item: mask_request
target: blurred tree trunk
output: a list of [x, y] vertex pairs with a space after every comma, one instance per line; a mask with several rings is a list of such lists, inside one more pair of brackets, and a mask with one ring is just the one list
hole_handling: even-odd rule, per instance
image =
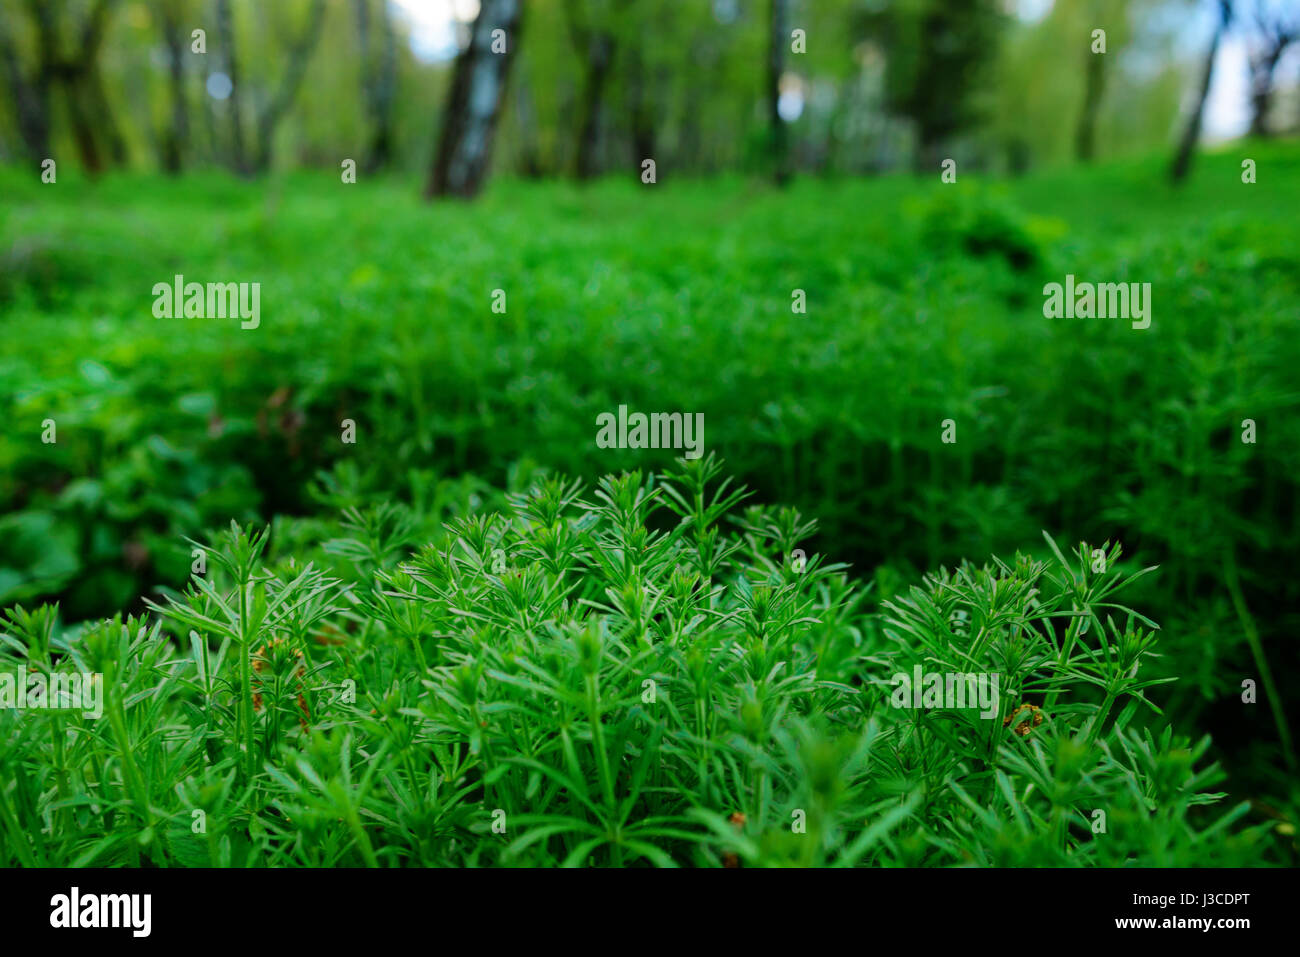
[[108, 98], [101, 74], [97, 69], [89, 72], [86, 78], [86, 90], [92, 112], [103, 132], [109, 156], [114, 165], [125, 166], [129, 163], [129, 153], [124, 135]]
[[22, 65], [12, 39], [8, 17], [5, 11], [0, 11], [0, 67], [4, 72], [5, 80], [14, 100], [19, 134], [30, 157], [38, 161], [50, 158], [50, 76], [47, 62], [43, 56], [34, 78], [29, 82], [25, 76]]
[[274, 136], [276, 129], [295, 99], [313, 52], [318, 44], [322, 32], [325, 10], [325, 0], [313, 0], [308, 15], [308, 21], [301, 35], [289, 44], [287, 65], [278, 91], [256, 118], [258, 150], [255, 169], [259, 172], [265, 172], [271, 165]]
[[1262, 61], [1258, 67], [1252, 62], [1252, 92], [1251, 96], [1252, 114], [1249, 135], [1253, 137], [1265, 137], [1269, 135], [1266, 120], [1270, 107], [1272, 92], [1272, 76], [1282, 51], [1280, 47], [1269, 54], [1266, 60]]
[[213, 98], [208, 94], [201, 97], [202, 107], [201, 112], [203, 132], [207, 143], [207, 157], [209, 162], [214, 163], [222, 162], [220, 135], [217, 124], [215, 107]]
[[655, 115], [649, 104], [645, 66], [640, 45], [631, 47], [629, 61], [629, 101], [632, 138], [633, 161], [638, 168], [645, 159], [654, 158], [656, 150], [656, 138]]
[[609, 75], [613, 52], [613, 41], [607, 34], [597, 33], [587, 47], [586, 70], [581, 101], [582, 121], [579, 130], [577, 148], [578, 178], [584, 180], [594, 178], [599, 172], [600, 125], [604, 88]]
[[1082, 162], [1091, 162], [1095, 157], [1095, 140], [1097, 119], [1104, 91], [1105, 79], [1105, 54], [1093, 53], [1089, 46], [1085, 70], [1085, 91], [1084, 102], [1076, 130], [1075, 149], [1076, 158]]
[[[576, 175], [581, 180], [589, 180], [600, 173], [601, 124], [605, 89], [610, 75], [616, 50], [615, 40], [606, 23], [591, 24], [582, 9], [583, 0], [565, 0], [564, 13], [575, 51], [584, 68], [579, 105], [580, 118], [576, 143]], [[624, 0], [624, 7], [631, 0]]]
[[72, 129], [73, 138], [85, 169], [92, 177], [99, 175], [106, 166], [97, 142], [84, 102], [77, 89], [70, 85], [67, 91], [68, 114]]
[[[516, 90], [514, 98], [515, 112], [515, 122], [519, 138], [519, 171], [526, 177], [532, 179], [542, 178], [547, 172], [543, 164], [539, 140], [536, 111], [526, 72], [516, 77]], [[520, 71], [524, 68], [521, 63]]]
[[230, 164], [237, 173], [245, 176], [249, 172], [245, 147], [241, 104], [242, 89], [238, 73], [238, 61], [229, 0], [216, 0], [216, 11], [217, 29], [227, 76], [231, 84], [229, 99], [232, 156]]
[[358, 27], [358, 42], [361, 50], [363, 96], [373, 129], [363, 168], [371, 173], [388, 165], [391, 159], [392, 147], [392, 110], [396, 81], [396, 42], [391, 17], [386, 0], [380, 0], [381, 53], [377, 69], [370, 53], [370, 0], [354, 0]]
[[109, 155], [114, 163], [119, 166], [125, 165], [128, 159], [125, 141], [106, 94], [101, 69], [101, 53], [109, 11], [119, 0], [101, 0], [94, 7], [83, 30], [80, 60], [81, 68], [78, 79], [84, 91], [89, 107], [102, 131]]
[[1256, 21], [1263, 40], [1261, 49], [1249, 59], [1252, 91], [1251, 95], [1252, 115], [1249, 136], [1265, 137], [1270, 135], [1267, 122], [1274, 86], [1274, 76], [1278, 63], [1289, 45], [1295, 41], [1300, 30], [1300, 25], [1289, 25], [1283, 22], [1269, 20], [1269, 10], [1259, 5], [1256, 11]]
[[1232, 0], [1219, 0], [1220, 17], [1204, 62], [1201, 81], [1196, 102], [1186, 126], [1170, 171], [1171, 180], [1175, 183], [1183, 181], [1190, 169], [1195, 148], [1199, 139], [1205, 104], [1212, 81], [1214, 64], [1219, 46], [1232, 16]]
[[173, 3], [169, 0], [161, 0], [159, 12], [164, 43], [167, 49], [169, 78], [172, 111], [170, 126], [163, 132], [161, 140], [161, 164], [165, 172], [173, 175], [178, 174], [183, 167], [189, 127], [184, 86], [184, 57], [185, 37], [179, 23]]
[[37, 79], [26, 95], [27, 106], [44, 112], [44, 120], [33, 119], [32, 135], [39, 135], [44, 129], [45, 149], [49, 148], [50, 115], [49, 110], [50, 91], [57, 85], [63, 92], [74, 142], [86, 171], [94, 177], [106, 167], [105, 146], [112, 160], [120, 164], [126, 161], [125, 144], [104, 93], [100, 70], [100, 55], [109, 17], [118, 0], [95, 0], [79, 30], [79, 44], [74, 55], [63, 57], [60, 51], [60, 5], [36, 0], [27, 0], [36, 25], [39, 62]]
[[768, 55], [767, 84], [768, 102], [772, 141], [775, 182], [782, 187], [789, 182], [791, 175], [789, 164], [789, 149], [786, 125], [780, 114], [780, 82], [784, 72], [785, 50], [789, 39], [789, 0], [770, 0], [770, 41]]
[[828, 126], [827, 141], [826, 173], [831, 174], [842, 172], [847, 168], [844, 159], [848, 126], [857, 110], [858, 75], [849, 74], [842, 79], [836, 91], [835, 103]]
[[675, 148], [670, 159], [674, 170], [696, 172], [700, 171], [703, 148], [703, 137], [701, 131], [702, 118], [705, 114], [702, 92], [708, 89], [710, 79], [717, 75], [717, 55], [711, 38], [706, 34], [692, 38], [688, 59], [699, 69], [703, 82], [685, 84], [682, 91], [681, 104], [675, 139]]
[[[457, 57], [433, 167], [425, 192], [426, 198], [449, 195], [468, 198], [477, 194], [483, 185], [490, 161], [493, 138], [506, 92], [510, 69], [519, 43], [522, 20], [522, 0], [481, 0], [479, 13], [472, 26], [469, 45]], [[493, 53], [493, 33], [496, 29], [504, 31], [504, 52]]]

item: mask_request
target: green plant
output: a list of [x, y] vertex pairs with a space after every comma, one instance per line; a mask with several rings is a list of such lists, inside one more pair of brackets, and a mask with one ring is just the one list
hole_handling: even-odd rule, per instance
[[[322, 866], [463, 865], [901, 866], [978, 864], [1156, 866], [1283, 863], [1287, 852], [1242, 802], [1222, 810], [1221, 771], [1203, 761], [1208, 741], [1193, 744], [1166, 726], [1149, 694], [1165, 685], [1149, 673], [1156, 626], [1114, 598], [1144, 572], [1121, 572], [1118, 547], [1080, 548], [1076, 564], [1060, 553], [938, 572], [871, 611], [845, 566], [799, 550], [816, 526], [791, 509], [749, 506], [711, 455], [658, 476], [606, 476], [585, 496], [579, 483], [540, 476], [510, 498], [506, 512], [465, 514], [403, 561], [411, 527], [386, 504], [349, 513], [350, 535], [331, 548], [354, 566], [343, 580], [287, 557], [268, 567], [265, 536], [234, 527], [210, 552], [209, 575], [156, 608], [160, 621], [116, 620], [59, 633], [54, 612], [10, 612], [5, 664], [104, 670], [110, 684], [105, 722], [68, 712], [0, 712], [0, 863]], [[913, 668], [998, 674], [1004, 694], [991, 717], [957, 707], [894, 708], [890, 679]]]

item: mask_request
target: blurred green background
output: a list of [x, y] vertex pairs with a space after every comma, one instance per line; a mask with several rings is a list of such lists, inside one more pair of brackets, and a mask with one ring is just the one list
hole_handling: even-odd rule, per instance
[[[0, 606], [57, 600], [68, 623], [131, 609], [189, 575], [192, 538], [234, 519], [276, 521], [275, 548], [285, 555], [322, 541], [347, 505], [393, 499], [409, 502], [434, 536], [443, 518], [476, 508], [543, 468], [584, 476], [666, 464], [674, 453], [596, 448], [595, 416], [618, 408], [704, 412], [706, 445], [766, 502], [792, 503], [821, 521], [817, 547], [889, 596], [937, 566], [1043, 548], [1043, 529], [1062, 541], [1121, 542], [1131, 566], [1162, 566], [1128, 601], [1164, 626], [1162, 668], [1181, 679], [1153, 697], [1181, 727], [1211, 732], [1237, 791], [1280, 818], [1298, 803], [1289, 717], [1296, 714], [1300, 319], [1299, 4], [1281, 2], [892, 0], [533, 0], [510, 2], [0, 0]], [[1152, 283], [1153, 323], [1042, 317], [1043, 285], [1064, 278]], [[261, 282], [261, 322], [154, 318], [152, 287], [180, 273], [191, 281]], [[1261, 683], [1258, 705], [1241, 703], [1242, 681]], [[956, 422], [956, 444], [939, 441], [943, 420]], [[340, 441], [343, 420], [356, 422], [356, 444]], [[793, 291], [805, 291], [807, 313], [791, 312]], [[505, 52], [483, 47], [502, 24]]]

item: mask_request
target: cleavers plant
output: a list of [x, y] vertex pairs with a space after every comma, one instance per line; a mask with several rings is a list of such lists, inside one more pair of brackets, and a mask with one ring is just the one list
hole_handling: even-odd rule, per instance
[[[801, 551], [816, 526], [791, 509], [749, 506], [712, 455], [649, 478], [635, 472], [601, 479], [588, 496], [580, 483], [542, 475], [498, 512], [459, 515], [439, 538], [411, 552], [416, 526], [399, 504], [349, 509], [325, 552], [343, 573], [267, 554], [268, 535], [233, 527], [209, 548], [207, 573], [142, 617], [59, 630], [56, 607], [6, 613], [3, 667], [102, 672], [107, 687], [102, 721], [71, 710], [0, 711], [0, 864], [283, 866], [773, 866], [1151, 866], [1282, 863], [1284, 853], [1242, 803], [1221, 810], [1220, 771], [1201, 762], [1209, 741], [1189, 742], [1166, 725], [1154, 698], [1165, 680], [1149, 675], [1158, 627], [1116, 601], [1117, 592], [1152, 569], [1126, 569], [1117, 546], [1081, 547], [1071, 560], [1048, 538], [1051, 555], [940, 571], [871, 611], [847, 567]], [[890, 681], [918, 665], [931, 672], [997, 674], [1001, 693], [996, 715], [956, 707], [895, 708]]]

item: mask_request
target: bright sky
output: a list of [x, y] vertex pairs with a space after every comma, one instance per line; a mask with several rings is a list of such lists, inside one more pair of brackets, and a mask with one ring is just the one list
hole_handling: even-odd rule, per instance
[[[1246, 45], [1240, 37], [1231, 34], [1221, 45], [1205, 117], [1205, 136], [1211, 140], [1231, 138], [1243, 134], [1248, 126], [1248, 91], [1246, 75]], [[456, 21], [471, 22], [479, 10], [479, 0], [389, 0], [408, 26], [414, 55], [425, 61], [450, 60], [457, 52]], [[1187, 18], [1187, 34], [1185, 42], [1189, 51], [1203, 51], [1213, 31], [1213, 7], [1203, 3], [1199, 15]], [[1018, 15], [1026, 20], [1037, 20], [1050, 11], [1055, 0], [1015, 0]]]
[[451, 59], [457, 52], [455, 20], [466, 22], [473, 20], [478, 14], [479, 0], [389, 0], [409, 27], [413, 52], [419, 59], [427, 61], [437, 61]]

